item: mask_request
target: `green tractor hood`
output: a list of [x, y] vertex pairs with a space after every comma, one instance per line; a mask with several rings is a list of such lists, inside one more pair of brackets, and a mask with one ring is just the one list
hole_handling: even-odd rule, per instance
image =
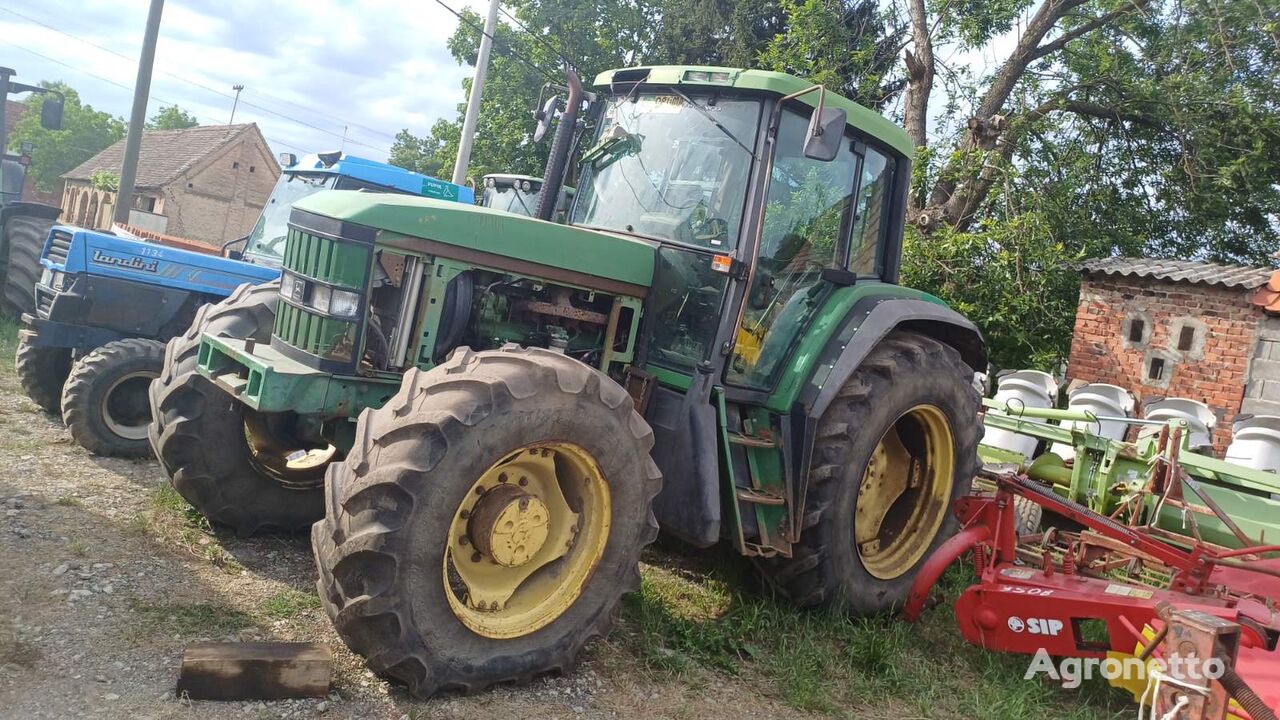
[[413, 196], [335, 190], [318, 193], [297, 203], [294, 209], [376, 229], [376, 244], [425, 254], [458, 257], [482, 265], [509, 268], [515, 263], [526, 263], [583, 276], [581, 284], [592, 288], [600, 284], [588, 280], [596, 278], [630, 287], [633, 294], [642, 295], [653, 281], [656, 244], [634, 239], [548, 222], [493, 209]]

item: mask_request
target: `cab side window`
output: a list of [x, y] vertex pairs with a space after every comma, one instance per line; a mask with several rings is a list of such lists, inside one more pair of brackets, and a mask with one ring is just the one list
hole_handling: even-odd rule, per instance
[[894, 162], [879, 151], [868, 147], [864, 151], [858, 190], [855, 201], [848, 269], [860, 276], [878, 275], [881, 269], [882, 248], [890, 214], [894, 179]]

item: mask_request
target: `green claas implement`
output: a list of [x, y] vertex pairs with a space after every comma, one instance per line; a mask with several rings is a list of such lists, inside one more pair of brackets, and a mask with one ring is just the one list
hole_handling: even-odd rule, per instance
[[[897, 286], [912, 146], [906, 134], [879, 115], [798, 78], [772, 72], [700, 67], [652, 67], [608, 71], [596, 79], [588, 124], [576, 118], [586, 95], [572, 73], [535, 218], [412, 197], [333, 191], [297, 203], [279, 284], [244, 288], [201, 313], [188, 333], [169, 344], [164, 375], [152, 386], [152, 444], [175, 488], [209, 519], [241, 531], [312, 528], [322, 602], [344, 640], [376, 670], [404, 681], [415, 694], [474, 689], [568, 667], [588, 640], [604, 632], [621, 594], [637, 587], [639, 554], [660, 528], [699, 547], [724, 541], [753, 559], [769, 581], [801, 606], [838, 605], [860, 614], [900, 605], [922, 560], [953, 530], [950, 500], [966, 492], [978, 467], [979, 399], [972, 376], [987, 365], [984, 341], [973, 325], [926, 293]], [[582, 147], [579, 183], [567, 226], [550, 222], [570, 147]]]

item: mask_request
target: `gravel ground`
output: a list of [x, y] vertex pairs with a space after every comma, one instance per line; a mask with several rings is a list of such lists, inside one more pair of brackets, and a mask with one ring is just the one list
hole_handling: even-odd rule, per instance
[[[154, 463], [94, 457], [73, 443], [61, 422], [40, 412], [20, 391], [10, 363], [0, 367], [0, 613], [0, 718], [126, 717], [131, 718], [438, 718], [495, 716], [516, 717], [797, 717], [797, 710], [762, 694], [749, 677], [705, 673], [675, 681], [646, 672], [636, 656], [615, 639], [596, 643], [573, 672], [522, 687], [502, 687], [472, 696], [417, 700], [367, 671], [334, 634], [314, 595], [314, 570], [306, 539], [273, 537], [243, 540], [199, 529], [199, 519], [186, 516]], [[332, 647], [335, 662], [332, 692], [324, 699], [266, 702], [192, 702], [174, 697], [174, 688], [183, 648], [192, 641], [207, 640], [320, 641]]]

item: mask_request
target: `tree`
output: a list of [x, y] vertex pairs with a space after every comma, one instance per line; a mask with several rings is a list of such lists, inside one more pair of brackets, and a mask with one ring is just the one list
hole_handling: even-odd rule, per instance
[[759, 67], [804, 77], [869, 107], [881, 108], [901, 90], [904, 84], [901, 80], [890, 80], [897, 66], [904, 28], [887, 26], [875, 0], [781, 0], [777, 8], [786, 22], [785, 30], [775, 35], [757, 55]]
[[54, 132], [40, 126], [40, 106], [45, 96], [36, 95], [24, 100], [27, 110], [15, 126], [10, 137], [10, 145], [32, 142], [34, 149], [28, 175], [34, 179], [36, 188], [43, 192], [52, 192], [59, 186], [62, 175], [122, 138], [125, 133], [125, 122], [82, 103], [77, 92], [65, 83], [42, 81], [40, 86], [61, 91], [65, 95], [62, 129]]
[[161, 108], [146, 124], [147, 129], [156, 130], [167, 130], [182, 129], [199, 126], [199, 122], [195, 117], [176, 105]]
[[[423, 138], [412, 135], [407, 128], [397, 133], [389, 154], [388, 163], [429, 176], [438, 176], [444, 161], [442, 154], [444, 142], [433, 135]], [[441, 119], [437, 124], [447, 122]]]

